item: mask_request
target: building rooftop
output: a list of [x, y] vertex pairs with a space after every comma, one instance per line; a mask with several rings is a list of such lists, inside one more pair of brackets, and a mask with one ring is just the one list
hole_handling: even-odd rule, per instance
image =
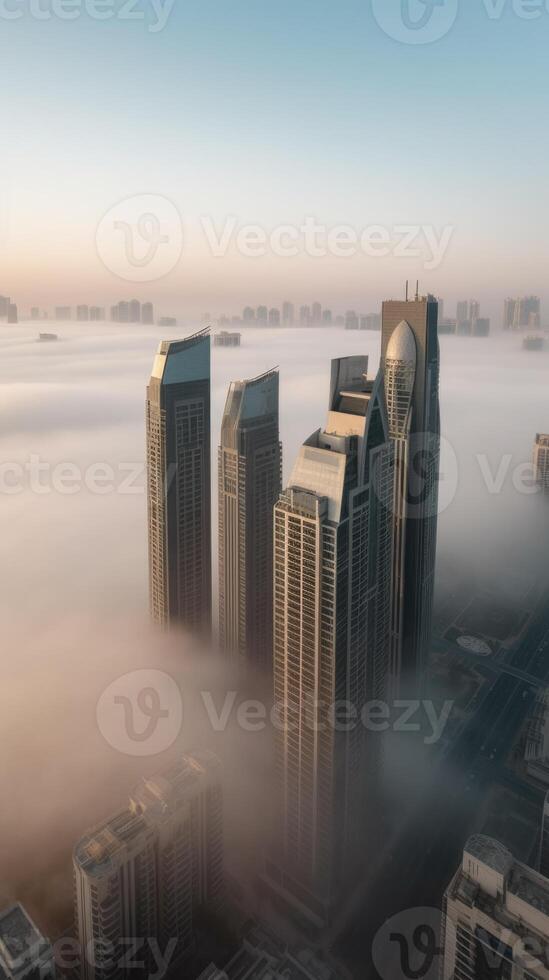
[[21, 904], [17, 903], [0, 913], [0, 976], [9, 977], [27, 969], [40, 956], [48, 949], [49, 943], [41, 934], [32, 920]]

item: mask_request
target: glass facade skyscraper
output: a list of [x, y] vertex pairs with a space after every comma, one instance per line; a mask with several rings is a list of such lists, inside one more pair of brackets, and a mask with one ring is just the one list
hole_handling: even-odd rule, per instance
[[241, 664], [272, 671], [273, 573], [273, 509], [281, 488], [281, 444], [279, 438], [279, 375], [274, 370], [251, 380], [230, 383], [222, 424], [218, 463], [219, 551], [219, 630], [221, 647], [228, 653], [237, 657]]
[[211, 628], [211, 498], [210, 425], [210, 336], [206, 330], [180, 341], [165, 341], [160, 344], [147, 390], [146, 422], [147, 427], [148, 518], [150, 611], [153, 621], [163, 628], [178, 626], [209, 636]]

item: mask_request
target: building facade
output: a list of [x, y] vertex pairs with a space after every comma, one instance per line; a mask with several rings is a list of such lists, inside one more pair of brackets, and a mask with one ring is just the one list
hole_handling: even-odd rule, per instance
[[464, 851], [462, 864], [445, 893], [443, 913], [443, 968], [440, 975], [446, 980], [546, 980], [549, 976], [549, 881], [537, 872], [515, 860], [510, 852], [499, 842], [483, 836], [474, 836], [468, 841]]
[[160, 344], [147, 390], [146, 416], [147, 448], [149, 574], [150, 611], [152, 620], [164, 629], [179, 626], [207, 636], [211, 628], [211, 515], [210, 408], [210, 337], [206, 330], [180, 341], [165, 341]]
[[431, 635], [436, 550], [440, 440], [438, 312], [437, 301], [431, 296], [408, 301], [391, 301], [383, 303], [382, 324], [382, 361], [390, 436], [395, 451], [395, 473], [393, 511], [393, 529], [391, 639], [391, 671], [394, 694], [398, 693], [402, 682], [416, 689], [420, 686]]
[[272, 670], [273, 577], [273, 509], [281, 489], [282, 471], [282, 453], [279, 435], [279, 371], [273, 370], [252, 380], [235, 382], [230, 385], [222, 422], [218, 464], [219, 548], [219, 634], [222, 649], [239, 660], [242, 665], [257, 667], [269, 674]]
[[319, 927], [328, 920], [358, 856], [354, 849], [364, 834], [363, 797], [367, 772], [375, 772], [376, 753], [360, 720], [343, 731], [332, 723], [334, 704], [345, 701], [359, 720], [365, 701], [385, 697], [388, 672], [391, 537], [392, 459], [381, 375], [376, 382], [367, 380], [367, 357], [351, 357], [333, 361], [327, 427], [314, 433], [301, 449], [288, 486], [275, 506], [274, 682], [276, 711], [280, 721], [276, 733], [277, 786], [280, 806], [277, 843], [267, 867], [268, 884], [301, 914]]
[[534, 462], [536, 482], [543, 492], [549, 494], [549, 434], [537, 434], [534, 449]]
[[219, 762], [212, 754], [187, 756], [157, 777], [142, 781], [131, 796], [129, 807], [86, 834], [75, 847], [73, 857], [76, 929], [81, 951], [81, 980], [111, 980], [133, 974], [125, 965], [129, 940], [135, 941], [133, 958], [143, 962], [145, 974], [155, 971], [149, 939], [154, 939], [162, 950], [172, 943], [172, 964], [188, 953], [193, 938], [193, 920], [198, 907], [207, 904], [217, 908], [223, 899], [223, 851], [222, 792], [219, 780]]

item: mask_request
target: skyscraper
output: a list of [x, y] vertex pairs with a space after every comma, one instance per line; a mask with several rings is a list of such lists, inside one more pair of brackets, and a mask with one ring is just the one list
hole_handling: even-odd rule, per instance
[[391, 301], [383, 303], [382, 324], [382, 360], [390, 435], [395, 451], [395, 493], [393, 505], [393, 529], [391, 641], [391, 672], [394, 693], [398, 692], [400, 679], [408, 679], [414, 686], [420, 681], [430, 642], [436, 553], [440, 428], [439, 399], [439, 350], [437, 330], [437, 301], [430, 296], [409, 301]]
[[312, 324], [316, 325], [320, 324], [322, 319], [322, 305], [318, 302], [314, 302], [312, 305], [311, 315], [312, 317]]
[[272, 667], [273, 575], [273, 508], [280, 492], [282, 457], [279, 436], [279, 372], [274, 370], [252, 380], [235, 382], [230, 385], [222, 422], [218, 476], [219, 498], [219, 591], [220, 641], [222, 648], [247, 663], [270, 671]]
[[158, 776], [143, 780], [131, 795], [128, 807], [87, 833], [76, 845], [73, 855], [76, 929], [82, 952], [93, 950], [94, 956], [82, 955], [81, 980], [105, 980], [126, 975], [122, 963], [128, 952], [127, 941], [139, 944], [135, 958], [144, 962], [146, 976], [152, 966], [150, 940], [156, 940], [162, 950], [175, 941], [172, 964], [189, 950], [193, 934], [193, 921], [197, 908], [207, 903], [217, 908], [223, 897], [223, 840], [222, 793], [219, 777], [220, 763], [210, 752], [187, 755]]
[[145, 325], [152, 325], [154, 322], [154, 310], [152, 302], [144, 302], [141, 307], [141, 322]]
[[295, 312], [294, 305], [288, 301], [284, 301], [282, 308], [282, 321], [284, 326], [294, 326]]
[[456, 314], [456, 318], [458, 323], [466, 321], [469, 319], [469, 301], [465, 300], [457, 302]]
[[366, 770], [375, 773], [376, 753], [361, 722], [343, 731], [330, 721], [335, 703], [344, 698], [360, 718], [366, 700], [385, 697], [388, 668], [390, 589], [392, 465], [381, 373], [375, 382], [366, 380], [368, 358], [360, 356], [333, 360], [327, 426], [313, 434], [301, 448], [288, 486], [275, 507], [274, 681], [276, 710], [280, 721], [276, 734], [277, 788], [280, 802], [279, 835], [272, 860], [267, 862], [266, 877], [272, 888], [319, 926], [327, 920], [360, 852], [356, 848], [364, 833], [363, 796]]
[[160, 343], [147, 390], [146, 420], [147, 436], [149, 573], [150, 610], [153, 621], [165, 628], [179, 626], [208, 635], [211, 627], [211, 556], [210, 421], [210, 336], [205, 330], [180, 341], [164, 341]]
[[479, 835], [470, 838], [464, 850], [462, 864], [449, 886], [444, 896], [443, 943], [444, 964], [439, 976], [445, 980], [512, 980], [534, 980], [547, 977], [549, 970], [548, 950], [549, 944], [549, 881], [537, 872], [515, 860], [507, 848], [493, 839]]
[[534, 461], [535, 477], [538, 485], [544, 493], [549, 494], [549, 434], [545, 434], [537, 433], [534, 448]]
[[128, 303], [129, 309], [129, 313], [128, 317], [130, 323], [139, 323], [141, 320], [141, 305], [139, 301], [134, 299]]
[[503, 325], [505, 330], [520, 330], [526, 327], [531, 327], [535, 328], [540, 326], [541, 308], [541, 303], [539, 297], [533, 296], [528, 296], [517, 298], [509, 298], [504, 301], [504, 323]]

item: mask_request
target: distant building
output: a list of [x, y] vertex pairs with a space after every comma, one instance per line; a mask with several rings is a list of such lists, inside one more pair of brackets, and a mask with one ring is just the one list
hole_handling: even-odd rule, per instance
[[457, 336], [472, 336], [472, 325], [471, 320], [467, 319], [458, 321], [457, 326]]
[[221, 971], [213, 963], [199, 975], [198, 980], [338, 980], [335, 971], [316, 950], [289, 947], [264, 926], [252, 923], [248, 928], [240, 949]]
[[261, 305], [257, 307], [256, 314], [256, 320], [258, 324], [262, 325], [266, 325], [268, 321], [268, 310], [266, 306]]
[[70, 306], [56, 306], [55, 309], [55, 319], [59, 321], [67, 321], [71, 319], [72, 310]]
[[439, 313], [439, 322], [444, 319], [444, 299], [440, 297], [437, 298]]
[[543, 434], [541, 433], [536, 435], [536, 439], [534, 449], [534, 462], [536, 481], [545, 493], [549, 494], [549, 434]]
[[300, 307], [299, 318], [299, 322], [300, 326], [310, 326], [311, 322], [311, 310], [308, 305], [304, 305]]
[[97, 306], [90, 306], [89, 311], [89, 317], [90, 321], [101, 322], [105, 320], [105, 308]]
[[134, 299], [129, 302], [128, 318], [130, 323], [141, 323], [141, 305], [139, 301]]
[[515, 860], [509, 850], [496, 840], [478, 835], [469, 839], [464, 850], [462, 864], [447, 889], [444, 898], [442, 939], [444, 963], [439, 976], [456, 980], [512, 980], [536, 980], [549, 976], [549, 880], [534, 870]]
[[540, 351], [545, 349], [545, 337], [541, 334], [531, 334], [525, 336], [522, 342], [522, 346], [524, 350], [533, 351]]
[[273, 509], [281, 489], [282, 455], [279, 433], [279, 375], [274, 370], [252, 380], [232, 382], [229, 388], [221, 428], [221, 442], [218, 454], [219, 560], [219, 631], [221, 648], [244, 666], [262, 668], [268, 677], [272, 670], [273, 578]]
[[255, 312], [253, 308], [246, 306], [243, 311], [242, 319], [245, 324], [250, 324], [255, 322]]
[[335, 324], [338, 326], [344, 326], [345, 324], [345, 317], [342, 315], [337, 315], [335, 319]]
[[214, 346], [227, 347], [239, 347], [241, 343], [241, 334], [238, 332], [231, 332], [223, 330], [214, 336]]
[[17, 903], [0, 912], [0, 977], [4, 980], [55, 980], [55, 967], [53, 950], [49, 940], [43, 936], [21, 904]]
[[53, 342], [58, 340], [58, 335], [54, 333], [41, 332], [38, 336], [39, 342]]
[[164, 327], [177, 327], [177, 318], [172, 316], [161, 316], [158, 322], [159, 326]]
[[18, 324], [18, 309], [16, 304], [10, 302], [8, 306], [8, 310], [7, 319], [8, 324]]
[[361, 315], [359, 325], [360, 330], [375, 331], [381, 330], [381, 314], [367, 314], [365, 315]]
[[77, 305], [76, 310], [76, 315], [77, 321], [82, 322], [87, 322], [90, 318], [89, 309], [88, 305]]
[[487, 337], [490, 333], [490, 318], [485, 318], [475, 317], [472, 322], [472, 335], [478, 337]]
[[142, 304], [141, 309], [141, 322], [145, 325], [150, 325], [154, 324], [154, 310], [152, 302], [147, 302]]
[[119, 320], [119, 311], [118, 304], [116, 304], [110, 307], [110, 317], [112, 322], [118, 322]]
[[359, 319], [354, 309], [346, 312], [345, 319], [345, 330], [359, 330]]
[[329, 309], [324, 309], [322, 313], [322, 321], [323, 325], [328, 326], [332, 324], [332, 311]]
[[276, 308], [270, 308], [268, 316], [268, 321], [270, 326], [276, 327], [280, 326], [281, 319], [280, 316], [280, 310]]
[[438, 327], [438, 331], [439, 335], [444, 334], [451, 334], [455, 335], [457, 332], [457, 322], [455, 319], [447, 318], [439, 322]]
[[152, 966], [150, 940], [155, 939], [163, 950], [170, 941], [176, 941], [172, 967], [189, 951], [193, 937], [193, 922], [197, 909], [205, 904], [218, 909], [224, 896], [223, 855], [223, 819], [219, 761], [210, 752], [187, 755], [157, 776], [142, 780], [131, 795], [128, 807], [88, 832], [76, 845], [73, 856], [76, 931], [82, 951], [93, 949], [95, 956], [82, 956], [80, 980], [105, 980], [133, 975], [131, 968], [123, 966], [129, 937], [141, 938], [141, 945], [135, 952], [144, 963], [146, 976]]
[[130, 306], [129, 302], [125, 301], [120, 301], [118, 304], [118, 321], [121, 323], [126, 323], [130, 322]]
[[31, 318], [31, 320], [35, 321], [40, 319], [40, 311], [38, 307], [32, 307], [30, 312]]
[[284, 326], [293, 326], [295, 318], [295, 311], [294, 304], [288, 301], [284, 301], [282, 308], [282, 322]]
[[211, 473], [210, 450], [210, 336], [206, 330], [181, 340], [160, 342], [148, 387], [146, 404], [149, 571], [150, 612], [153, 621], [163, 628], [182, 627], [206, 636], [211, 633]]
[[469, 301], [465, 300], [457, 302], [456, 314], [456, 318], [458, 323], [467, 321], [469, 318]]
[[312, 303], [311, 315], [312, 323], [315, 325], [320, 325], [322, 318], [322, 307], [320, 303], [316, 302]]
[[528, 327], [539, 328], [541, 321], [541, 302], [539, 297], [531, 296], [517, 298], [509, 298], [504, 301], [504, 319], [503, 326], [504, 330], [520, 330]]
[[0, 296], [0, 318], [7, 318], [9, 305], [10, 305], [10, 297]]
[[480, 313], [480, 303], [475, 300], [470, 300], [469, 303], [468, 318], [472, 323], [479, 317]]

